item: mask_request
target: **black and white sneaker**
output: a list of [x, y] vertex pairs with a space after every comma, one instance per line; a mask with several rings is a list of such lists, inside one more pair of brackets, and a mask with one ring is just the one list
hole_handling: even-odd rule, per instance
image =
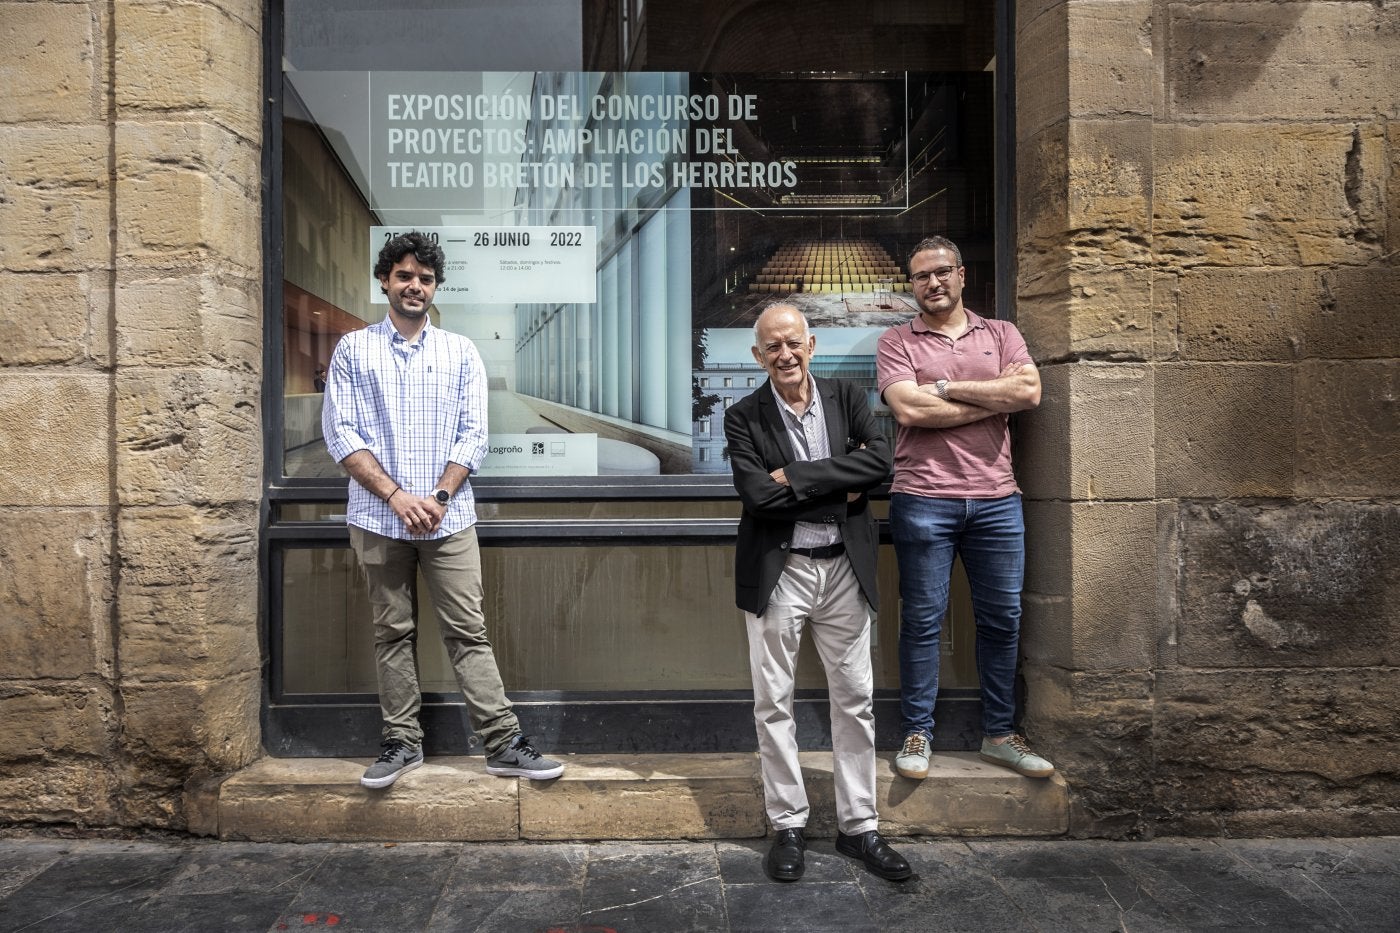
[[564, 772], [564, 764], [545, 757], [530, 744], [528, 737], [518, 734], [507, 747], [487, 759], [487, 772], [492, 775], [524, 777], [533, 780], [545, 780], [559, 777]]
[[360, 783], [367, 788], [383, 788], [392, 784], [404, 773], [420, 767], [425, 760], [420, 746], [410, 746], [398, 740], [389, 740], [384, 743], [384, 751], [376, 761], [362, 775]]

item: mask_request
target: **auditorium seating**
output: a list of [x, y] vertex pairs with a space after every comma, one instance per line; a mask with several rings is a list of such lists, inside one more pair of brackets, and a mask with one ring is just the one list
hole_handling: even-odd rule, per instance
[[905, 275], [900, 267], [876, 241], [863, 239], [840, 239], [836, 240], [802, 240], [780, 246], [750, 282], [748, 291], [760, 294], [787, 294], [800, 291], [822, 294], [842, 294], [856, 292], [903, 292], [909, 290]]

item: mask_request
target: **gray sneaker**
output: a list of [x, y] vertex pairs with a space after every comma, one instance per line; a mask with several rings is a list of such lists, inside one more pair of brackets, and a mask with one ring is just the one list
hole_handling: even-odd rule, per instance
[[425, 760], [420, 746], [410, 746], [399, 740], [389, 740], [384, 743], [384, 751], [376, 761], [365, 771], [360, 780], [361, 784], [368, 788], [383, 788], [392, 784], [404, 773], [420, 767]]
[[564, 764], [542, 756], [530, 743], [528, 737], [517, 734], [510, 744], [487, 759], [487, 772], [492, 775], [524, 777], [533, 780], [545, 780], [559, 777], [564, 771]]

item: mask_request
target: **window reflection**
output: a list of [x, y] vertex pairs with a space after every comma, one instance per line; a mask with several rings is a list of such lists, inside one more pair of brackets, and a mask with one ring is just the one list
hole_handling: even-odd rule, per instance
[[[341, 335], [379, 317], [369, 273], [370, 230], [374, 225], [463, 223], [483, 216], [548, 226], [579, 222], [598, 228], [597, 302], [529, 302], [496, 309], [432, 309], [434, 323], [470, 332], [491, 368], [492, 427], [542, 417], [575, 432], [615, 422], [643, 434], [660, 472], [728, 472], [721, 418], [726, 407], [762, 381], [749, 365], [749, 310], [772, 297], [794, 296], [832, 313], [819, 327], [846, 327], [869, 305], [905, 313], [901, 248], [911, 236], [938, 231], [959, 240], [968, 261], [967, 295], [979, 310], [993, 310], [992, 37], [997, 4], [944, 0], [889, 5], [833, 0], [683, 0], [668, 4], [518, 0], [509, 4], [434, 1], [413, 7], [416, 29], [396, 35], [383, 27], [402, 11], [386, 4], [287, 0], [282, 111], [282, 288], [283, 470], [288, 477], [340, 477], [322, 443], [316, 373]], [[427, 198], [401, 213], [372, 186], [366, 160], [358, 155], [372, 73], [404, 72], [521, 83], [522, 92], [585, 93], [601, 88], [687, 93], [691, 75], [705, 75], [705, 88], [744, 92], [760, 77], [782, 105], [741, 143], [811, 167], [811, 191], [770, 193], [736, 205], [733, 193], [672, 187], [627, 193], [597, 185]], [[742, 619], [732, 603], [732, 546], [483, 547], [489, 618], [509, 690], [747, 689]], [[362, 584], [348, 548], [284, 548], [280, 653], [286, 693], [374, 693], [372, 643]], [[737, 517], [738, 503], [729, 502], [480, 502], [482, 520]], [[958, 570], [945, 638], [943, 683], [951, 688], [976, 684], [966, 586]], [[876, 632], [877, 687], [897, 685], [898, 579], [891, 547], [880, 556], [882, 608]], [[869, 383], [863, 350], [822, 334], [823, 374]], [[456, 692], [429, 612], [420, 644], [425, 690]], [[344, 504], [278, 503], [273, 521], [343, 521]], [[871, 208], [898, 195], [914, 206], [895, 221]], [[801, 663], [804, 687], [823, 683], [809, 648]], [[851, 140], [870, 140], [869, 151], [847, 152]]]
[[[507, 689], [636, 692], [662, 690], [747, 690], [750, 686], [743, 615], [733, 604], [733, 553], [730, 547], [483, 547], [482, 552], [487, 623]], [[283, 693], [376, 693], [372, 624], [360, 572], [349, 548], [289, 548], [283, 556]], [[892, 547], [880, 548], [880, 587], [885, 596], [874, 634], [876, 687], [897, 687], [898, 588]], [[956, 572], [949, 624], [944, 628], [943, 681], [949, 687], [976, 684], [975, 663], [971, 653], [970, 603], [961, 571]], [[424, 691], [455, 694], [457, 687], [440, 638], [426, 587], [420, 587], [419, 673]], [[826, 682], [809, 640], [800, 658], [799, 687], [820, 689]]]

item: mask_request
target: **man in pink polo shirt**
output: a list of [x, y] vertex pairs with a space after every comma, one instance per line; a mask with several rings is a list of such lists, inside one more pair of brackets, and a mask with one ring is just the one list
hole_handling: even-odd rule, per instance
[[963, 306], [965, 271], [958, 246], [943, 237], [922, 240], [910, 254], [909, 274], [920, 315], [881, 334], [877, 353], [878, 387], [898, 423], [889, 519], [899, 567], [902, 605], [899, 647], [903, 744], [895, 765], [901, 775], [919, 780], [927, 777], [939, 673], [939, 642], [954, 557], [961, 555], [969, 582], [977, 631], [976, 654], [983, 703], [981, 758], [1031, 777], [1048, 777], [1055, 767], [1033, 752], [1014, 727], [1014, 696], [1024, 564], [1024, 530], [1020, 493], [1012, 470], [1008, 422], [1010, 413], [1035, 408], [1040, 402], [1040, 377], [1019, 331], [1009, 322], [984, 318]]

